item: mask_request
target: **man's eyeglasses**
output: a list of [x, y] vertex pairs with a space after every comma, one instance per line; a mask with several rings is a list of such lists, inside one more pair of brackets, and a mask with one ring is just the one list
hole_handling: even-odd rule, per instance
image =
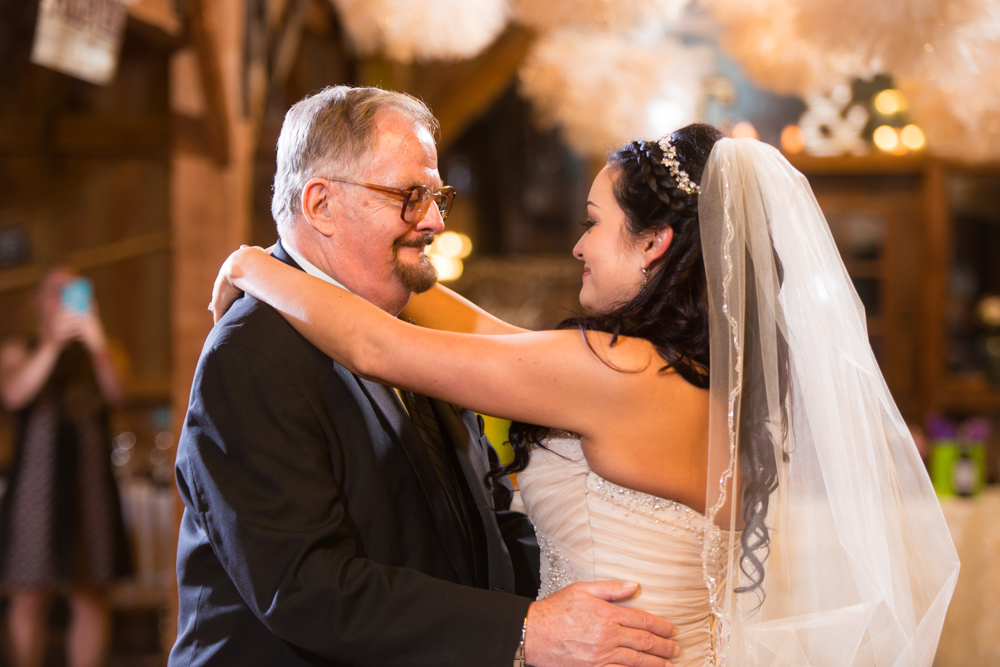
[[402, 201], [402, 206], [400, 215], [401, 219], [410, 224], [415, 224], [421, 221], [429, 210], [431, 202], [435, 202], [443, 221], [448, 217], [455, 195], [455, 190], [450, 186], [443, 186], [435, 191], [425, 186], [419, 185], [404, 189], [400, 189], [337, 178], [324, 178], [326, 180], [360, 186]]

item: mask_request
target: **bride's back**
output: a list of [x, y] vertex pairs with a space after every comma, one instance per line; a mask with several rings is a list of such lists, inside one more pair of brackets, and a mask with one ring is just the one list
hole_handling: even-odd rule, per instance
[[620, 380], [614, 384], [594, 388], [595, 392], [606, 395], [607, 417], [595, 424], [593, 430], [581, 437], [582, 449], [589, 467], [605, 479], [624, 487], [682, 503], [700, 512], [704, 510], [707, 468], [708, 416], [708, 391], [694, 386], [673, 370], [660, 371], [664, 363], [649, 342], [630, 338], [600, 352], [604, 361], [623, 370]]

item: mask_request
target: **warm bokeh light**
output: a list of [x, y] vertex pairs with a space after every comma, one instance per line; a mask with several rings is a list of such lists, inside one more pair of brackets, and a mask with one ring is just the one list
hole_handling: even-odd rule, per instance
[[880, 114], [887, 115], [893, 115], [903, 110], [905, 106], [905, 99], [902, 93], [895, 89], [886, 89], [879, 92], [874, 99], [874, 104], [875, 108]]
[[464, 259], [471, 254], [473, 247], [471, 239], [469, 236], [463, 233], [457, 233], [462, 244], [461, 249], [457, 256], [459, 259]]
[[909, 124], [902, 129], [900, 136], [902, 143], [909, 149], [915, 151], [924, 148], [926, 141], [924, 133], [917, 125]]
[[454, 257], [450, 257], [440, 254], [428, 253], [427, 256], [430, 260], [437, 270], [440, 281], [449, 281], [454, 280], [460, 277], [464, 270], [464, 265], [461, 259]]
[[430, 251], [449, 257], [458, 257], [462, 249], [462, 241], [458, 234], [454, 232], [448, 231], [437, 236], [433, 245]]
[[1000, 329], [1000, 296], [988, 294], [981, 299], [976, 308], [977, 314], [982, 324], [991, 329]]
[[873, 140], [876, 146], [882, 151], [889, 152], [896, 150], [899, 145], [899, 137], [895, 129], [887, 125], [882, 125], [875, 130], [873, 136]]
[[448, 231], [438, 235], [428, 251], [432, 254], [441, 255], [447, 257], [463, 259], [469, 256], [472, 250], [472, 242], [469, 236], [465, 234]]
[[750, 122], [742, 121], [735, 124], [732, 129], [731, 134], [732, 138], [749, 138], [756, 139], [758, 138], [758, 134], [754, 126]]
[[805, 147], [805, 138], [802, 129], [797, 125], [788, 125], [783, 130], [780, 138], [781, 146], [786, 153], [793, 154], [801, 153]]

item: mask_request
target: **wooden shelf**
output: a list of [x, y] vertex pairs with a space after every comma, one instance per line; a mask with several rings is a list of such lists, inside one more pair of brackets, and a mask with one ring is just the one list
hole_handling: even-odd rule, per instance
[[1000, 414], [1000, 389], [990, 384], [984, 373], [970, 372], [971, 373], [954, 374], [947, 377], [944, 384], [938, 391], [938, 405], [946, 411], [966, 412], [972, 414]]
[[850, 176], [869, 175], [920, 175], [930, 159], [923, 154], [912, 154], [901, 156], [874, 153], [866, 156], [848, 156], [820, 157], [804, 155], [785, 155], [793, 166], [807, 176], [820, 175], [846, 175]]

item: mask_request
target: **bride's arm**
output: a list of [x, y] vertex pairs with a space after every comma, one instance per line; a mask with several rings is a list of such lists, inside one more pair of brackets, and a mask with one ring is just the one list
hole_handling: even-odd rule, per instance
[[401, 314], [404, 319], [413, 319], [418, 325], [434, 329], [467, 333], [497, 335], [528, 332], [528, 330], [517, 327], [501, 320], [445, 286], [438, 284], [423, 294], [415, 294]]
[[[227, 260], [216, 289], [228, 282], [275, 307], [304, 337], [354, 373], [390, 385], [426, 394], [482, 413], [569, 430], [585, 436], [617, 416], [630, 412], [648, 390], [650, 379], [657, 374], [648, 342], [626, 339], [609, 349], [607, 335], [589, 331], [590, 345], [579, 331], [567, 330], [491, 336], [446, 332], [415, 326], [391, 316], [361, 298], [274, 260], [258, 249], [240, 249]], [[637, 369], [625, 374], [610, 367]], [[604, 359], [596, 357], [590, 346], [601, 353]]]

